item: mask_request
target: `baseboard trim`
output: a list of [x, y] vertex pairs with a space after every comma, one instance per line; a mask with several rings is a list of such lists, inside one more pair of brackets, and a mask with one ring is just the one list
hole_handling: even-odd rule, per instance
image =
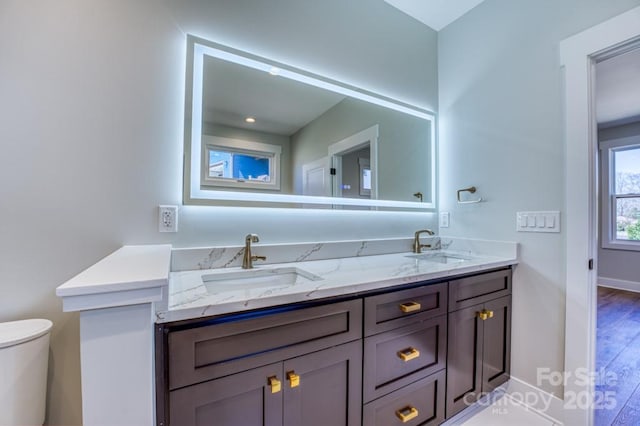
[[483, 397], [479, 401], [468, 407], [445, 422], [440, 426], [457, 426], [464, 423], [496, 401], [504, 397], [539, 415], [555, 425], [564, 425], [559, 419], [564, 418], [563, 410], [564, 405], [563, 400], [555, 396], [529, 384], [517, 378], [511, 377], [509, 381]]
[[486, 408], [490, 405], [490, 401], [496, 401], [503, 397], [506, 393], [508, 385], [508, 382], [500, 386], [490, 393], [481, 397], [478, 401], [464, 409], [452, 417], [448, 419], [439, 426], [457, 426], [461, 425]]
[[512, 376], [508, 383], [505, 396], [510, 398], [511, 400], [524, 406], [557, 425], [564, 424], [559, 420], [564, 418], [564, 401], [557, 397], [524, 381]]
[[598, 277], [598, 285], [604, 287], [612, 288], [622, 290], [634, 292], [640, 292], [640, 282], [630, 281], [611, 278], [603, 277]]

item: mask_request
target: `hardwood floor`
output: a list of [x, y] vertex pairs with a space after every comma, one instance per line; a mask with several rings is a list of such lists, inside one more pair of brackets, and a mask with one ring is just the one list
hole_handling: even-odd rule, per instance
[[596, 369], [598, 373], [596, 379], [596, 404], [600, 402], [601, 406], [595, 410], [595, 426], [622, 425], [640, 425], [640, 293], [617, 290], [598, 286]]

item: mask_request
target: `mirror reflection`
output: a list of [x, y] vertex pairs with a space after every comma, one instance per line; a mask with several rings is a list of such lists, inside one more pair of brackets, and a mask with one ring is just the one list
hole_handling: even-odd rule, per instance
[[377, 207], [434, 208], [434, 119], [431, 113], [418, 109], [242, 52], [189, 36], [189, 55], [193, 65], [188, 69], [185, 155], [185, 203], [204, 199], [269, 202], [306, 207], [334, 207], [338, 205], [365, 208]]

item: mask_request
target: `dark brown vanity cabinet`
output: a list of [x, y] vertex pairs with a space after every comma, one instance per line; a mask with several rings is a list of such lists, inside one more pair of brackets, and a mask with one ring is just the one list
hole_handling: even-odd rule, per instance
[[359, 342], [353, 342], [262, 367], [179, 389], [170, 393], [170, 425], [203, 426], [219, 425], [224, 426], [249, 426], [278, 425], [293, 426], [360, 425], [360, 388], [361, 348]]
[[183, 328], [159, 327], [157, 338], [165, 347], [166, 359], [157, 360], [167, 368], [157, 377], [157, 385], [168, 387], [168, 392], [158, 392], [157, 407], [158, 424], [183, 426], [208, 425], [224, 426], [251, 425], [262, 426], [335, 425], [355, 426], [361, 424], [362, 356], [362, 300], [354, 300], [226, 322]]
[[447, 403], [446, 414], [448, 418], [475, 402], [485, 393], [490, 392], [509, 379], [510, 369], [511, 294], [511, 270], [503, 270], [451, 281], [449, 285], [449, 307], [447, 373]]
[[156, 327], [157, 425], [277, 426], [381, 426], [394, 425], [427, 426], [440, 424], [509, 378], [511, 297], [511, 269], [502, 269], [443, 282], [415, 284], [391, 291], [360, 294], [343, 301], [328, 301], [312, 305], [276, 307], [254, 312], [160, 325]]

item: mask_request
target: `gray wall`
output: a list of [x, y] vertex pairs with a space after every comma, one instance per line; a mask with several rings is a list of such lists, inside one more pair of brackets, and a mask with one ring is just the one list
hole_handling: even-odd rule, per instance
[[0, 1], [0, 177], [0, 241], [0, 321], [42, 316], [54, 320], [48, 398], [48, 424], [78, 425], [81, 421], [78, 327], [78, 314], [63, 314], [61, 301], [56, 297], [54, 288], [124, 244], [171, 243], [181, 247], [239, 243], [247, 232], [257, 232], [264, 243], [402, 236], [411, 236], [414, 230], [437, 225], [432, 214], [377, 212], [342, 212], [188, 206], [180, 208], [180, 233], [163, 235], [157, 232], [157, 205], [181, 203], [185, 60], [187, 32], [265, 56], [433, 109], [437, 103], [436, 34], [381, 1], [217, 0], [69, 0], [26, 2], [22, 0]]
[[294, 134], [291, 139], [294, 180], [294, 191], [298, 194], [302, 193], [302, 165], [328, 155], [329, 146], [359, 132], [377, 124], [379, 128], [378, 153], [378, 198], [386, 200], [418, 201], [412, 194], [419, 191], [423, 193], [425, 200], [431, 200], [431, 178], [429, 165], [431, 161], [430, 140], [430, 123], [426, 120], [351, 98], [347, 98], [335, 106]]
[[[630, 282], [635, 284], [634, 288], [640, 292], [640, 251], [630, 251], [606, 249], [599, 247], [598, 252], [598, 276], [610, 280], [618, 280]], [[640, 143], [640, 122], [636, 122], [630, 124], [603, 129], [598, 132], [599, 142], [620, 139], [627, 139], [633, 143]], [[612, 284], [609, 280], [607, 284]], [[626, 285], [630, 283], [622, 283]]]
[[[516, 211], [545, 210], [565, 210], [565, 154], [563, 131], [563, 80], [559, 62], [558, 43], [565, 38], [640, 4], [639, 0], [620, 0], [612, 2], [596, 0], [539, 0], [533, 1], [487, 0], [439, 33], [439, 110], [440, 114], [439, 165], [440, 211], [451, 211], [451, 227], [442, 231], [448, 235], [514, 241], [521, 243], [521, 262], [516, 269], [514, 280], [512, 349], [513, 376], [561, 396], [563, 388], [536, 381], [536, 368], [541, 367], [564, 371], [565, 234], [516, 233]], [[486, 202], [459, 206], [455, 199], [457, 190], [474, 184]]]

